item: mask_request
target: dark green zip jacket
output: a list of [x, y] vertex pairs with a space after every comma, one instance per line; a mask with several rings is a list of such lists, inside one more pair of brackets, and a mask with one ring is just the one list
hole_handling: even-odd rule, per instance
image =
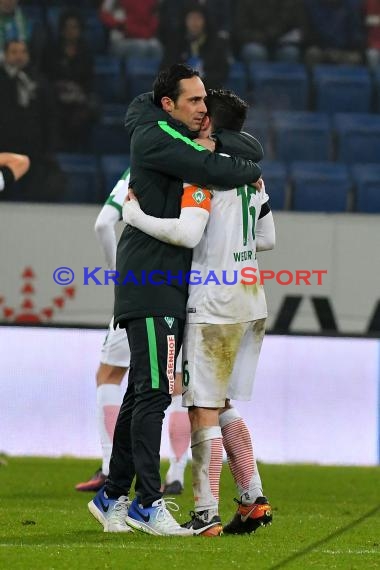
[[[227, 189], [257, 180], [262, 172], [255, 162], [263, 157], [261, 145], [252, 136], [228, 131], [217, 132], [217, 152], [244, 156], [244, 158], [222, 156], [204, 149], [190, 139], [198, 136], [153, 103], [152, 95], [147, 93], [135, 98], [127, 110], [126, 123], [131, 139], [131, 183], [143, 211], [152, 216], [164, 218], [174, 218], [180, 216], [180, 204], [184, 181], [201, 186], [215, 186]], [[120, 239], [117, 250], [117, 269], [119, 276], [115, 290], [114, 323], [123, 327], [128, 319], [156, 316], [165, 316], [185, 319], [187, 292], [186, 273], [190, 270], [192, 250], [163, 243], [130, 226], [126, 226]]]

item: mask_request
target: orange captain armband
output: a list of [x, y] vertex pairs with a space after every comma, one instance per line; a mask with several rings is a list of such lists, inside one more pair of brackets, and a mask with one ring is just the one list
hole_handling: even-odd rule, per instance
[[181, 208], [191, 207], [195, 207], [199, 208], [204, 209], [209, 212], [211, 208], [211, 193], [209, 190], [197, 187], [196, 185], [185, 184], [181, 202]]

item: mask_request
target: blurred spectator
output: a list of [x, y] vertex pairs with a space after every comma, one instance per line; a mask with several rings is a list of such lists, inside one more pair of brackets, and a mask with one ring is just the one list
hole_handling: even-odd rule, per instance
[[55, 117], [51, 91], [45, 79], [30, 66], [28, 49], [26, 43], [22, 41], [11, 41], [5, 44], [4, 61], [0, 68], [0, 151], [9, 151], [29, 155], [31, 162], [31, 167], [29, 171], [19, 183], [24, 199], [37, 200], [58, 200], [63, 187], [63, 179], [58, 166], [52, 154], [54, 146], [55, 124]]
[[380, 63], [380, 0], [365, 0], [365, 15], [366, 37], [366, 48], [367, 46], [366, 55], [368, 64], [372, 68], [376, 68]]
[[158, 25], [158, 18], [157, 14], [158, 6], [158, 0], [104, 0], [101, 7], [100, 13], [100, 17], [105, 26], [110, 29], [110, 49], [111, 53], [118, 56], [133, 57], [149, 57], [162, 59], [162, 47], [157, 37]]
[[158, 13], [159, 19], [158, 37], [165, 48], [172, 38], [173, 34], [177, 35], [185, 14], [189, 8], [197, 4], [204, 9], [209, 25], [211, 33], [225, 39], [229, 39], [230, 35], [231, 19], [231, 5], [230, 0], [160, 0]]
[[85, 151], [88, 145], [91, 126], [98, 117], [100, 108], [100, 104], [92, 90], [93, 84], [93, 59], [84, 39], [84, 22], [80, 12], [74, 8], [63, 11], [59, 19], [58, 32], [58, 40], [52, 45], [47, 45], [44, 61], [44, 69], [47, 76], [53, 85], [56, 97], [59, 128], [59, 140], [58, 145], [61, 150], [72, 151]]
[[300, 48], [303, 6], [301, 0], [236, 0], [234, 15], [234, 42], [238, 55], [247, 63], [254, 61], [265, 61], [269, 59], [292, 62], [300, 60]]
[[305, 57], [305, 63], [311, 65], [322, 63], [351, 64], [361, 64], [363, 59], [364, 36], [362, 10], [362, 0], [304, 0], [305, 6], [305, 18], [304, 39], [306, 48]]
[[45, 37], [44, 29], [42, 25], [33, 24], [19, 5], [19, 0], [0, 0], [0, 63], [4, 58], [4, 48], [7, 41], [14, 40], [20, 40], [28, 43], [32, 55], [35, 62], [39, 62], [39, 60]]
[[199, 5], [204, 8], [211, 32], [216, 33], [219, 37], [227, 39], [230, 37], [231, 13], [231, 5], [229, 0], [198, 0]]
[[177, 35], [181, 20], [182, 22], [184, 8], [183, 1], [173, 0], [159, 0], [158, 9], [158, 24], [157, 35], [164, 49], [174, 33]]
[[210, 88], [216, 88], [221, 87], [227, 78], [229, 67], [229, 59], [228, 41], [213, 34], [209, 30], [208, 20], [204, 9], [197, 4], [189, 7], [184, 14], [183, 19], [176, 34], [171, 36], [170, 41], [168, 40], [162, 63], [162, 68], [177, 62], [185, 63], [198, 70], [207, 87]]

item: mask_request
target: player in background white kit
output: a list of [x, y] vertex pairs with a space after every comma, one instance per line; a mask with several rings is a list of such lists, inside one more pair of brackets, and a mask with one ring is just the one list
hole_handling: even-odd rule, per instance
[[[76, 485], [76, 491], [97, 491], [103, 486], [108, 475], [115, 426], [123, 396], [121, 384], [130, 364], [130, 351], [126, 331], [118, 326], [114, 330], [112, 317], [101, 351], [100, 362], [96, 376], [97, 390], [97, 410], [98, 424], [102, 453], [102, 466], [89, 480]], [[182, 352], [177, 360], [176, 386], [171, 405], [168, 409], [169, 416], [168, 423], [170, 444], [172, 449], [172, 455], [170, 459], [170, 466], [166, 476], [163, 490], [164, 494], [179, 494], [183, 491], [184, 479], [184, 473], [187, 462], [190, 439], [190, 424], [187, 411], [181, 404], [181, 385], [182, 381], [181, 368]], [[95, 231], [103, 251], [108, 269], [115, 270], [117, 242], [115, 231], [115, 224], [122, 219], [122, 206], [128, 192], [129, 178], [129, 169], [127, 169], [112, 191], [97, 218], [95, 225]]]
[[[180, 219], [157, 219], [143, 213], [135, 199], [127, 201], [123, 209], [124, 220], [157, 239], [186, 247], [194, 247], [191, 278], [187, 308], [188, 313], [183, 346], [183, 405], [188, 407], [192, 427], [193, 485], [195, 512], [191, 520], [184, 525], [195, 533], [213, 537], [222, 533], [222, 525], [218, 510], [223, 444], [239, 494], [238, 509], [233, 519], [223, 529], [226, 533], [238, 534], [249, 533], [272, 521], [270, 505], [263, 492], [249, 431], [238, 411], [230, 404], [230, 400], [250, 400], [257, 363], [264, 335], [267, 310], [264, 291], [259, 278], [256, 251], [273, 249], [275, 241], [274, 223], [264, 185], [260, 191], [249, 185], [223, 192], [213, 192], [185, 184]], [[208, 93], [207, 104], [213, 128], [224, 127], [240, 132], [248, 105], [232, 93], [221, 90]]]

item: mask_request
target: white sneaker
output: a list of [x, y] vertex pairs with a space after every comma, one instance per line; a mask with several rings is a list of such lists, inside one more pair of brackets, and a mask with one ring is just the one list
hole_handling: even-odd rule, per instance
[[113, 506], [104, 526], [104, 532], [133, 532], [132, 528], [127, 525], [126, 520], [128, 513], [128, 509], [131, 503], [127, 496], [120, 496]]
[[154, 502], [151, 507], [144, 508], [135, 498], [130, 505], [128, 511], [128, 515], [126, 520], [127, 524], [133, 528], [149, 534], [164, 536], [193, 536], [193, 530], [181, 527], [171, 514], [167, 507], [174, 511], [179, 511], [178, 505], [172, 500], [159, 499]]
[[94, 517], [101, 523], [104, 529], [104, 532], [132, 532], [132, 528], [127, 525], [126, 520], [129, 506], [131, 503], [127, 496], [120, 496], [117, 500], [108, 498], [103, 487], [88, 505], [89, 510]]

